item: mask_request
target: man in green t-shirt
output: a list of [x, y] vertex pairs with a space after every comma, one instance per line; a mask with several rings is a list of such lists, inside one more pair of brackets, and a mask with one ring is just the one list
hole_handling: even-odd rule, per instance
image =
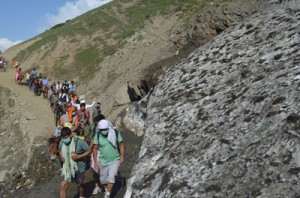
[[63, 162], [62, 173], [61, 175], [63, 180], [60, 186], [61, 187], [60, 192], [60, 198], [67, 198], [67, 192], [68, 186], [70, 182], [76, 182], [79, 192], [80, 198], [84, 198], [84, 192], [83, 183], [85, 175], [85, 172], [87, 164], [87, 158], [92, 152], [88, 144], [84, 141], [76, 137], [72, 136], [71, 129], [67, 127], [63, 127], [61, 130], [61, 141], [59, 144], [59, 152], [60, 160]]
[[[115, 131], [112, 124], [108, 121], [104, 119], [98, 123], [99, 132], [95, 134], [94, 140], [94, 144], [93, 153], [95, 161], [96, 166], [98, 166], [100, 170], [100, 182], [105, 186], [106, 190], [105, 198], [109, 198], [115, 181], [115, 176], [117, 175], [119, 166], [121, 164], [124, 162], [124, 145], [122, 137], [120, 133]], [[100, 154], [98, 160], [96, 158], [98, 150]]]

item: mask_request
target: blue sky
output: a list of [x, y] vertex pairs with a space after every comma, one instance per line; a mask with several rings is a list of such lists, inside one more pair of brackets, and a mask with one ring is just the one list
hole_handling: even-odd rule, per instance
[[39, 34], [57, 24], [76, 17], [90, 10], [100, 6], [113, 0], [109, 0], [39, 0], [0, 0], [1, 10], [0, 45], [0, 51], [4, 52], [5, 50], [14, 45], [27, 40]]

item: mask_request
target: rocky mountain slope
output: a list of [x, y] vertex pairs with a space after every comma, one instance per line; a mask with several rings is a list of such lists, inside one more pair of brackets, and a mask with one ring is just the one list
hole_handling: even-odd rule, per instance
[[58, 25], [30, 40], [9, 49], [3, 54], [8, 60], [16, 59], [21, 61], [21, 66], [24, 70], [36, 67], [40, 72], [44, 73], [53, 80], [74, 79], [79, 85], [78, 95], [85, 94], [88, 100], [95, 96], [102, 101], [103, 112], [111, 119], [115, 120], [119, 113], [125, 109], [131, 101], [127, 93], [127, 81], [138, 95], [144, 95], [136, 86], [142, 86], [141, 81], [145, 82], [150, 89], [155, 83], [159, 75], [181, 58], [185, 56], [197, 47], [218, 34], [228, 27], [247, 16], [260, 6], [264, 1], [260, 0], [250, 1], [237, 1], [233, 0], [227, 1], [214, 0], [209, 2], [200, 0], [196, 1], [171, 1], [167, 0], [143, 1], [132, 0], [126, 1], [116, 0], [109, 4], [89, 12], [77, 18]]
[[300, 110], [299, 106], [300, 58], [300, 18], [299, 1], [290, 1], [297, 4], [288, 9], [266, 9], [255, 14], [238, 24], [222, 33], [195, 51], [187, 58], [182, 60], [173, 67], [166, 71], [165, 75], [160, 78], [148, 102], [144, 138], [138, 161], [134, 168], [128, 185], [126, 197], [264, 197], [299, 197], [300, 157], [299, 138]]
[[[278, 5], [277, 1], [242, 0], [217, 1], [175, 1], [168, 1], [172, 6], [166, 9], [169, 13], [154, 12], [153, 7], [149, 8], [153, 13], [143, 17], [143, 24], [121, 41], [106, 37], [126, 26], [132, 27], [133, 22], [125, 11], [129, 8], [147, 8], [149, 1], [121, 0], [120, 9], [116, 3], [85, 15], [57, 26], [47, 32], [8, 50], [3, 54], [7, 59], [20, 58], [23, 70], [35, 67], [53, 80], [60, 80], [74, 78], [79, 85], [78, 95], [84, 94], [89, 101], [94, 95], [101, 101], [104, 114], [119, 126], [142, 137], [145, 129], [144, 140], [139, 160], [133, 171], [126, 196], [141, 197], [195, 197], [214, 197], [269, 196], [269, 191], [275, 191], [272, 195], [280, 197], [280, 193], [297, 196], [296, 180], [298, 176], [297, 131], [298, 122], [297, 105], [298, 70], [297, 70], [299, 35], [298, 23], [299, 15], [296, 10], [279, 10], [289, 4], [296, 8], [297, 0]], [[89, 35], [75, 34], [81, 28], [82, 20], [86, 31], [91, 27], [99, 25], [94, 21], [89, 24], [84, 23], [89, 20], [88, 16], [103, 15], [122, 26], [110, 26], [106, 35], [101, 28]], [[37, 115], [29, 123], [25, 114], [10, 118], [15, 122], [16, 129], [25, 122], [29, 125], [35, 126], [37, 121], [42, 133], [45, 127]], [[33, 152], [31, 144], [22, 150], [21, 154], [26, 153], [26, 167]], [[26, 128], [24, 138], [30, 138], [31, 143], [41, 132], [31, 133]], [[35, 180], [27, 181], [27, 177], [20, 182], [12, 178], [19, 185], [31, 186]], [[29, 96], [25, 105], [15, 105], [20, 111], [31, 104]], [[72, 30], [70, 35], [60, 35], [58, 30]], [[5, 171], [2, 176], [9, 175], [14, 177], [13, 171]], [[39, 104], [40, 110], [48, 110], [45, 104]], [[96, 42], [97, 53], [90, 52]], [[195, 52], [185, 59], [181, 60], [201, 45]], [[93, 62], [85, 62], [87, 54]], [[8, 190], [15, 190], [16, 186], [12, 185]], [[15, 159], [19, 156], [15, 156], [4, 160]], [[72, 75], [65, 70], [72, 69]], [[136, 97], [143, 99], [136, 103]], [[52, 34], [58, 37], [47, 37]], [[256, 14], [248, 18], [254, 11]], [[147, 97], [151, 99], [147, 105]], [[291, 188], [287, 194], [287, 187]], [[116, 46], [119, 41], [122, 45]], [[106, 44], [101, 42], [106, 39]]]

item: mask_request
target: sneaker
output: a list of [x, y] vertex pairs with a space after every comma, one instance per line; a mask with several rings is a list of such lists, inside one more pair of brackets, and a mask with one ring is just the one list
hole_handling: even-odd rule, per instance
[[110, 193], [106, 192], [104, 198], [110, 198]]
[[102, 192], [106, 192], [107, 191], [103, 185], [100, 186], [100, 191]]
[[97, 186], [96, 185], [92, 193], [94, 195], [99, 194], [97, 193], [101, 192], [101, 189]]

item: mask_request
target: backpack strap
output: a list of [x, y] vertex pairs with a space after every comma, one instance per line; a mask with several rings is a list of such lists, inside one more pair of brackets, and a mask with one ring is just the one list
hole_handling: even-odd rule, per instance
[[118, 135], [119, 133], [117, 129], [114, 129], [116, 136], [116, 148], [117, 146], [116, 150], [117, 149], [119, 154], [120, 154], [120, 150], [118, 140]]
[[[75, 142], [75, 152], [77, 155], [76, 151], [77, 149], [78, 139], [74, 140]], [[74, 137], [73, 136], [73, 138], [74, 138]]]
[[[114, 149], [116, 149], [120, 155], [120, 150], [118, 140], [118, 132], [119, 134], [118, 130], [114, 129], [116, 136], [116, 146], [115, 146], [109, 141], [108, 141]], [[100, 131], [96, 134], [101, 135]], [[98, 138], [99, 140], [100, 135]]]
[[101, 133], [99, 129], [98, 132], [96, 128], [95, 134], [95, 136], [97, 132], [98, 143], [98, 145], [100, 141], [99, 140], [99, 139], [101, 135]]

